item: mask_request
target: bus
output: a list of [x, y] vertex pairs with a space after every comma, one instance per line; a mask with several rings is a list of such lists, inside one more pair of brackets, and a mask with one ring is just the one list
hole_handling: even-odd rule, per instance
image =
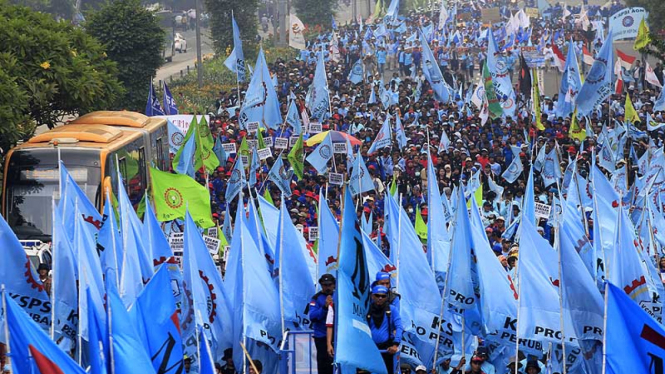
[[164, 40], [162, 50], [164, 61], [168, 62], [172, 62], [173, 58], [175, 54], [175, 45], [174, 41], [175, 37], [175, 15], [170, 11], [166, 10], [163, 10], [155, 13], [155, 15], [158, 18], [160, 26], [164, 33]]
[[109, 188], [114, 192], [118, 191], [117, 167], [124, 178], [122, 183], [135, 207], [141, 201], [149, 183], [149, 166], [153, 165], [162, 170], [169, 170], [169, 148], [167, 122], [164, 118], [148, 117], [140, 113], [124, 111], [99, 111], [84, 115], [67, 124], [35, 136], [10, 150], [6, 156], [3, 181], [2, 214], [19, 239], [50, 242], [52, 229], [52, 199], [59, 200], [59, 175], [58, 160], [61, 159], [76, 182], [98, 209], [102, 212], [105, 191]]

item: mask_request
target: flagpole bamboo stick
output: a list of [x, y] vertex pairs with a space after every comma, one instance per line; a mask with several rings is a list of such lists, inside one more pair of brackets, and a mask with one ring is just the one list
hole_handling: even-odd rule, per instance
[[[518, 293], [517, 306], [517, 318], [515, 336], [516, 334], [515, 347], [515, 361], [519, 363], [519, 339], [520, 317], [520, 307], [522, 296], [520, 291], [521, 285], [520, 275], [519, 270], [519, 258], [516, 264], [516, 277], [518, 281], [517, 289]], [[516, 364], [514, 368], [514, 374], [519, 374], [518, 365]], [[523, 226], [524, 225], [520, 225], [520, 231]]]
[[242, 342], [240, 342], [240, 345], [243, 350], [243, 351], [251, 366], [255, 372], [257, 374], [259, 374], [259, 372], [254, 363], [253, 360], [248, 351], [246, 348], [245, 344]]
[[[558, 289], [559, 303], [559, 312], [560, 316], [559, 319], [561, 332], [562, 336], [561, 343], [562, 347], [563, 365], [563, 374], [567, 374], [566, 361], [566, 349], [565, 340], [566, 340], [564, 319], [563, 300], [563, 290], [562, 267], [561, 255], [560, 240], [560, 235], [558, 213], [553, 203], [554, 212], [556, 225], [553, 227], [555, 238], [555, 247], [558, 254], [558, 271], [559, 285]], [[558, 185], [558, 179], [557, 182]]]
[[607, 322], [608, 300], [609, 286], [609, 282], [605, 282], [604, 308], [603, 329], [603, 352], [602, 369], [601, 373], [606, 374], [606, 370], [607, 350], [606, 346], [607, 344]]
[[[282, 334], [286, 333], [285, 332], [284, 307], [283, 293], [283, 270], [284, 246], [284, 221], [285, 219], [284, 214], [280, 214], [280, 240], [280, 244], [278, 248], [280, 252], [279, 255], [279, 267], [278, 271], [279, 283], [279, 295], [281, 327]], [[286, 208], [281, 206], [280, 207], [281, 212], [287, 212]], [[258, 374], [258, 371], [255, 372]]]
[[397, 272], [396, 287], [395, 286], [396, 292], [399, 292], [400, 270], [400, 259], [401, 237], [401, 230], [402, 206], [402, 196], [401, 192], [399, 196], [398, 207], [398, 229], [397, 236], [398, 234], [397, 248], [391, 248], [391, 251], [396, 250], [396, 256], [395, 254]]
[[[56, 277], [52, 277], [51, 284], [51, 317], [50, 336], [51, 340], [55, 341], [55, 326], [56, 316], [55, 312], [56, 298]], [[52, 274], [56, 274], [57, 262], [58, 256], [53, 256], [52, 259], [51, 270], [52, 268]], [[56, 208], [55, 199], [56, 198], [52, 197], [52, 218], [54, 223], [56, 220]], [[53, 247], [53, 253], [55, 253], [55, 250], [60, 250]], [[56, 242], [55, 238], [52, 238], [54, 243]]]
[[3, 328], [6, 341], [6, 351], [5, 356], [11, 360], [12, 355], [11, 354], [10, 338], [8, 324], [7, 315], [6, 292], [5, 284], [3, 283], [0, 288], [2, 295], [2, 304], [5, 317], [4, 320], [4, 324]]

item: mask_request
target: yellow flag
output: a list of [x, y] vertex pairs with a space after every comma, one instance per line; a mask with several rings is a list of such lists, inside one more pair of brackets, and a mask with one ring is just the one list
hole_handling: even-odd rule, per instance
[[644, 18], [643, 18], [639, 25], [638, 32], [637, 36], [634, 43], [634, 49], [639, 50], [645, 48], [651, 41], [650, 35], [648, 27]]
[[483, 203], [483, 187], [482, 183], [481, 183], [474, 193], [474, 197], [476, 201], [477, 206], [481, 207]]
[[533, 69], [531, 74], [532, 78], [533, 96], [532, 94], [533, 102], [533, 107], [536, 119], [535, 120], [535, 127], [542, 132], [545, 128], [541, 120], [540, 94], [539, 89], [539, 85], [537, 73], [535, 69]]
[[641, 121], [633, 105], [629, 95], [626, 95], [625, 106], [625, 111], [624, 120], [627, 122], [633, 123], [633, 124], [637, 121]]
[[415, 230], [418, 236], [422, 241], [426, 241], [427, 239], [427, 225], [424, 221], [421, 214], [419, 206], [417, 206], [416, 209], [415, 226]]
[[581, 142], [585, 140], [586, 138], [586, 133], [585, 129], [582, 129], [579, 124], [577, 120], [577, 109], [575, 109], [575, 110], [572, 117], [572, 121], [569, 130], [569, 135], [571, 138], [579, 140]]

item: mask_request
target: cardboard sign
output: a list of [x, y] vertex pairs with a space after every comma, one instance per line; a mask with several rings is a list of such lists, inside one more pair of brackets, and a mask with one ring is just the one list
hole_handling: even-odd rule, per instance
[[223, 143], [222, 146], [226, 154], [234, 153], [237, 153], [236, 148], [236, 143]]
[[535, 203], [535, 217], [538, 218], [543, 218], [548, 219], [550, 215], [551, 207], [552, 206], [540, 203]]
[[250, 150], [256, 148], [257, 148], [258, 144], [258, 140], [254, 139], [250, 140], [247, 140], [247, 143]]
[[309, 230], [309, 236], [308, 240], [311, 242], [317, 241], [319, 233], [318, 227], [310, 227]]
[[243, 155], [240, 156], [244, 167], [246, 168], [249, 167], [249, 156]]
[[537, 8], [528, 7], [524, 9], [525, 14], [527, 15], [531, 18], [539, 18], [540, 16], [539, 9]]
[[213, 238], [218, 238], [218, 232], [216, 227], [212, 227], [207, 229], [206, 230], [206, 235]]
[[320, 123], [312, 122], [309, 126], [309, 133], [313, 133], [313, 134], [322, 132], [322, 126]]
[[329, 183], [335, 185], [343, 185], [344, 180], [343, 179], [343, 174], [330, 172], [329, 175]]
[[333, 143], [333, 152], [336, 154], [346, 154], [347, 152], [347, 147], [346, 143]]
[[302, 224], [298, 224], [297, 223], [296, 228], [300, 233], [302, 236], [304, 231], [304, 226]]
[[211, 255], [217, 255], [218, 253], [220, 241], [219, 239], [215, 238], [206, 235], [202, 235], [205, 243], [208, 250]]
[[496, 8], [489, 8], [481, 9], [481, 18], [484, 24], [501, 22], [502, 18], [500, 13], [500, 9], [498, 7]]
[[270, 149], [271, 148], [262, 148], [264, 149], [259, 149], [257, 152], [258, 155], [260, 160], [265, 160], [272, 157], [272, 153]]
[[255, 122], [251, 122], [247, 123], [247, 128], [248, 132], [254, 132], [258, 131], [259, 127], [259, 122], [253, 121]]
[[277, 149], [288, 149], [289, 145], [289, 139], [287, 138], [283, 138], [277, 137], [279, 138], [275, 138], [274, 148]]
[[289, 143], [292, 148], [297, 142], [299, 138], [299, 136], [293, 136], [289, 138]]
[[273, 138], [271, 137], [266, 137], [265, 139], [264, 137], [264, 142], [267, 147], [273, 147]]
[[169, 236], [169, 245], [174, 252], [174, 253], [177, 251], [182, 252], [184, 249], [184, 233], [178, 233], [172, 232]]

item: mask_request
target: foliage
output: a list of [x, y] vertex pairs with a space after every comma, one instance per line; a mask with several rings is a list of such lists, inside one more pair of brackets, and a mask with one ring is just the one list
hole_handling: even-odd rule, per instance
[[162, 52], [164, 40], [166, 36], [153, 12], [146, 10], [141, 4], [139, 0], [117, 0], [106, 4], [99, 10], [88, 14], [85, 26], [89, 34], [101, 41], [106, 47], [109, 58], [117, 63], [119, 70], [118, 77], [126, 89], [126, 93], [116, 108], [143, 112], [146, 103], [150, 82], [163, 62]]
[[655, 34], [664, 29], [663, 25], [665, 24], [665, 2], [661, 0], [626, 0], [627, 6], [632, 7], [643, 7], [647, 11], [649, 15], [647, 20], [652, 33]]
[[[204, 62], [203, 87], [198, 89], [196, 70], [187, 75], [182, 78], [169, 83], [169, 87], [177, 102], [180, 113], [200, 113], [209, 112], [218, 97], [220, 91], [230, 91], [236, 89], [236, 75], [227, 68], [224, 64], [225, 57], [220, 57]], [[285, 48], [268, 48], [264, 49], [268, 64], [274, 63], [276, 59], [288, 60], [296, 57], [296, 50], [287, 47]], [[226, 51], [226, 55], [230, 54], [231, 48]], [[241, 83], [241, 89], [244, 87]]]
[[9, 0], [10, 4], [21, 6], [26, 6], [35, 11], [52, 14], [53, 15], [62, 17], [65, 19], [72, 19], [74, 12], [75, 0]]
[[246, 60], [252, 60], [256, 55], [252, 53], [256, 45], [256, 38], [258, 25], [256, 15], [258, 4], [258, 0], [205, 0], [205, 6], [210, 15], [210, 29], [213, 41], [215, 52], [220, 56], [229, 46], [233, 49], [232, 12], [240, 31], [240, 35], [243, 42], [243, 49]]
[[5, 151], [19, 140], [29, 137], [34, 130], [35, 125], [47, 125], [52, 128], [64, 117], [110, 107], [124, 91], [116, 78], [117, 70], [115, 63], [108, 59], [101, 44], [83, 31], [63, 22], [56, 22], [50, 15], [36, 12], [26, 7], [10, 6], [4, 0], [0, 0], [0, 43], [3, 47], [0, 56], [0, 145]]
[[296, 13], [299, 19], [305, 24], [311, 25], [322, 24], [327, 26], [326, 28], [330, 27], [330, 24], [333, 17], [338, 6], [338, 0], [294, 0], [292, 4], [295, 6]]

